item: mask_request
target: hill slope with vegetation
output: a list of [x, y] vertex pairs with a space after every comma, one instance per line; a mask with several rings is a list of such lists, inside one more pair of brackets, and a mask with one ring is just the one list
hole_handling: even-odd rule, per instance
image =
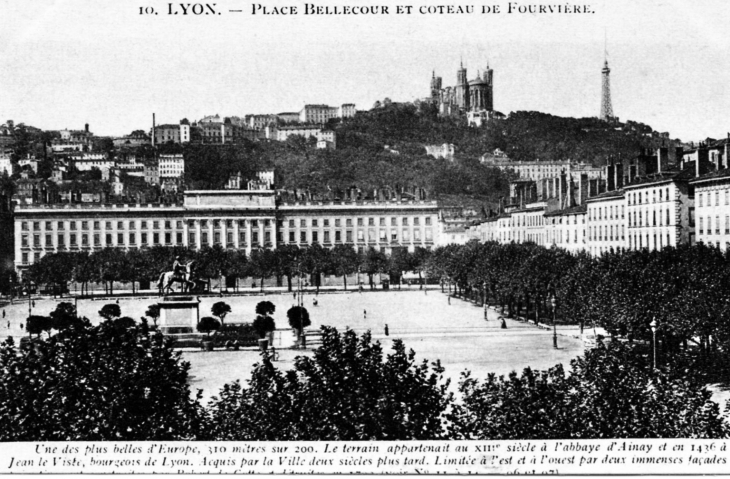
[[[595, 118], [564, 118], [538, 112], [513, 112], [506, 119], [492, 121], [479, 128], [469, 128], [463, 119], [440, 118], [432, 107], [393, 103], [388, 106], [358, 113], [354, 118], [343, 121], [332, 121], [328, 126], [337, 132], [337, 150], [317, 150], [313, 142], [295, 136], [284, 142], [247, 142], [215, 148], [199, 145], [169, 146], [173, 148], [183, 148], [188, 159], [186, 167], [188, 184], [195, 188], [217, 188], [223, 186], [230, 174], [241, 171], [244, 176], [252, 176], [256, 170], [274, 168], [277, 173], [277, 186], [288, 190], [306, 192], [313, 197], [326, 198], [342, 197], [344, 190], [354, 186], [369, 194], [376, 190], [390, 189], [396, 191], [417, 187], [424, 188], [432, 199], [454, 194], [486, 202], [494, 202], [507, 193], [509, 177], [499, 171], [481, 164], [479, 160], [482, 155], [499, 149], [516, 161], [573, 159], [602, 166], [611, 157], [633, 157], [643, 148], [654, 147], [670, 141], [643, 124], [631, 122], [624, 124], [610, 124]], [[454, 144], [456, 151], [454, 161], [434, 158], [426, 154], [424, 145]]]

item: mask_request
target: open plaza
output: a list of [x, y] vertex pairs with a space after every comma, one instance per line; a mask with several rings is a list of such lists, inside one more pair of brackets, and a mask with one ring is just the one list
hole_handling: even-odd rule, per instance
[[[430, 289], [426, 292], [414, 288], [410, 290], [349, 292], [323, 290], [317, 296], [313, 290], [304, 294], [304, 303], [310, 312], [312, 330], [324, 325], [344, 330], [348, 328], [360, 333], [370, 330], [374, 339], [381, 342], [386, 352], [390, 350], [393, 339], [402, 339], [407, 348], [415, 350], [417, 360], [441, 361], [454, 387], [462, 371], [469, 370], [475, 377], [484, 378], [488, 373], [507, 374], [514, 370], [519, 372], [524, 368], [545, 369], [559, 363], [567, 364], [584, 350], [575, 327], [558, 327], [558, 350], [553, 347], [553, 332], [530, 324], [506, 319], [507, 328], [503, 330], [499, 312], [490, 309], [486, 320], [482, 308], [472, 303], [449, 297], [438, 289]], [[190, 379], [193, 392], [202, 389], [205, 400], [216, 395], [223, 385], [236, 380], [247, 381], [254, 364], [260, 360], [260, 353], [252, 348], [238, 351], [217, 350], [210, 352], [185, 349], [182, 357], [191, 364]], [[213, 303], [224, 300], [233, 310], [225, 319], [226, 323], [252, 322], [255, 317], [255, 305], [264, 299], [276, 304], [275, 321], [278, 329], [288, 329], [286, 311], [297, 302], [292, 293], [278, 291], [265, 294], [249, 293], [232, 296], [200, 296], [200, 317], [208, 316]], [[98, 311], [106, 304], [118, 302], [123, 315], [139, 320], [150, 305], [160, 300], [154, 296], [78, 299], [78, 313], [96, 323], [101, 321]], [[11, 335], [16, 338], [27, 334], [20, 327], [28, 316], [28, 300], [6, 306], [0, 337]], [[74, 302], [73, 298], [55, 299], [32, 299], [33, 314], [48, 315], [61, 300]], [[295, 356], [312, 354], [312, 349], [302, 350], [280, 350], [277, 366], [283, 369], [292, 368]]]

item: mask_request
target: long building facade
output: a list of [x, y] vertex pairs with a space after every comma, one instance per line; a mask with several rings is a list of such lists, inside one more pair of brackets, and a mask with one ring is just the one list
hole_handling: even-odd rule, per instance
[[328, 248], [342, 243], [363, 252], [371, 247], [388, 253], [397, 248], [405, 248], [412, 251], [417, 247], [431, 248], [439, 242], [438, 206], [434, 201], [388, 201], [312, 202], [278, 203], [274, 190], [185, 191], [183, 205], [135, 204], [131, 205], [107, 204], [21, 205], [15, 209], [15, 268], [21, 272], [46, 254], [64, 251], [92, 251], [108, 247], [128, 249], [158, 246], [184, 246], [196, 249], [216, 245], [249, 253], [256, 248], [276, 248], [284, 243], [303, 247], [318, 244]]

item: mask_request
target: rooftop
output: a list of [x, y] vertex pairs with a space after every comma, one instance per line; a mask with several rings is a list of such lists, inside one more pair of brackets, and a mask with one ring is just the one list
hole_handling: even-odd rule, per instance
[[653, 184], [670, 182], [677, 180], [691, 180], [694, 176], [694, 168], [687, 168], [683, 170], [670, 170], [662, 173], [658, 173], [643, 177], [637, 179], [631, 183], [624, 186], [624, 189], [631, 189]]
[[614, 190], [605, 192], [595, 196], [587, 199], [585, 203], [605, 200], [610, 200], [623, 198], [624, 194], [623, 190]]

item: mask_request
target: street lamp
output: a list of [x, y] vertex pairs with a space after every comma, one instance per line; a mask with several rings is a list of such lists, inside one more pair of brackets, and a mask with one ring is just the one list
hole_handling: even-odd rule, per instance
[[553, 346], [556, 350], [558, 347], [557, 341], [556, 320], [556, 299], [554, 295], [552, 295], [551, 298], [551, 303], [553, 315], [552, 319], [553, 325]]
[[653, 368], [656, 369], [656, 332], [657, 324], [655, 316], [652, 321], [649, 326], [650, 326], [652, 332], [652, 336], [653, 362]]

